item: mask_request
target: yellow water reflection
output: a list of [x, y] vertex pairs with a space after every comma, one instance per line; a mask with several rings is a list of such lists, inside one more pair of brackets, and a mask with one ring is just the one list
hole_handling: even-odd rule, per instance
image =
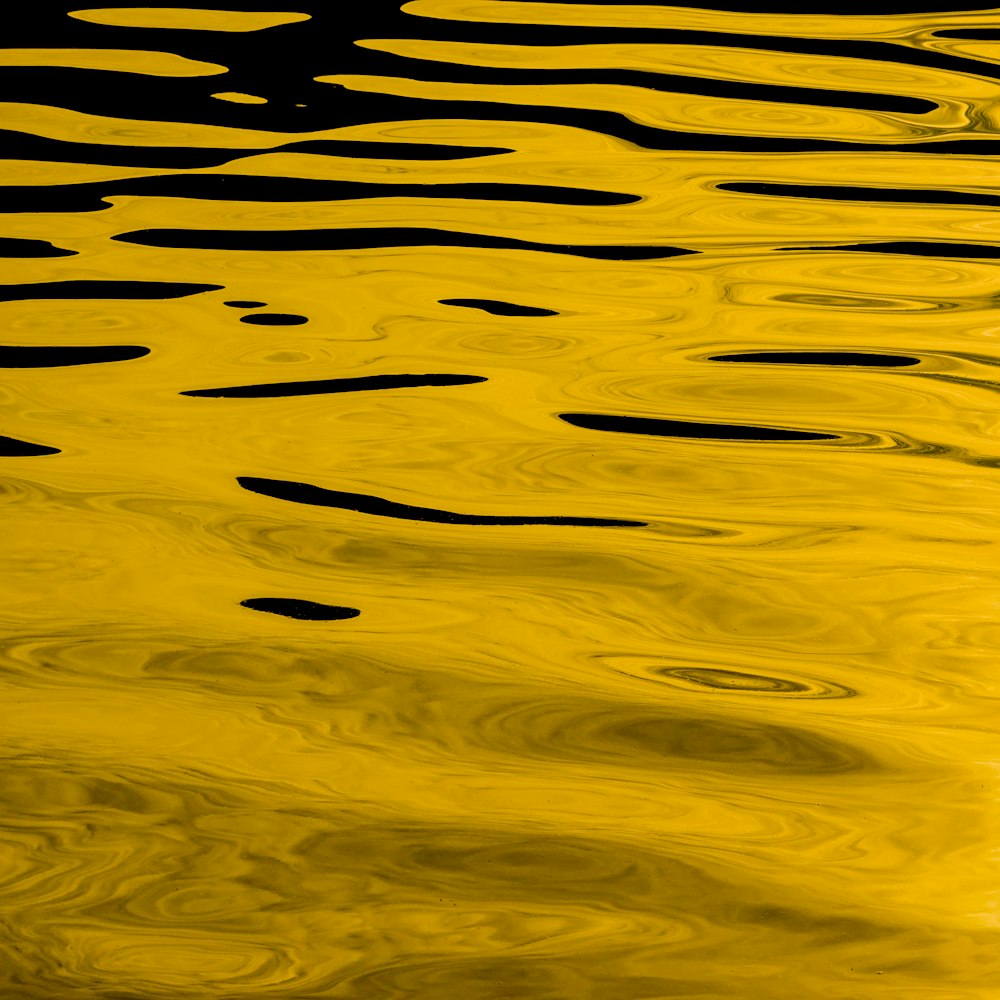
[[[24, 157], [0, 161], [8, 197], [100, 182], [103, 207], [4, 212], [0, 241], [40, 241], [66, 256], [9, 255], [0, 292], [2, 726], [5, 740], [0, 981], [11, 1000], [322, 998], [369, 1000], [719, 1000], [991, 1000], [998, 995], [997, 571], [1000, 176], [992, 154], [945, 151], [952, 139], [994, 139], [995, 77], [912, 64], [702, 46], [598, 43], [573, 50], [413, 39], [365, 40], [364, 48], [405, 56], [411, 76], [322, 74], [348, 91], [421, 94], [428, 117], [294, 131], [106, 115], [31, 102], [0, 104], [0, 125], [19, 134], [107, 149], [223, 149], [220, 164], [187, 169]], [[626, 84], [444, 82], [450, 67], [616, 68], [626, 62], [651, 74], [908, 96], [938, 105], [923, 114], [669, 92]], [[537, 108], [606, 108], [672, 133], [839, 139], [871, 150], [655, 149], [576, 125], [504, 120], [494, 102]], [[680, 27], [816, 38], [921, 38], [937, 27], [996, 25], [998, 13], [784, 19], [670, 8]], [[416, 0], [416, 31], [433, 38], [433, 18], [648, 26], [665, 8]], [[298, 15], [127, 9], [75, 12], [99, 23], [248, 32]], [[291, 200], [226, 194], [226, 185], [284, 180]], [[217, 113], [253, 97], [206, 79]], [[470, 148], [483, 156], [411, 159], [408, 147]], [[184, 395], [197, 390], [265, 386], [269, 394]], [[449, 113], [450, 100], [480, 102], [484, 118]], [[116, 361], [68, 349], [138, 348]], [[112, 70], [169, 55], [138, 48]], [[304, 182], [335, 185], [328, 197], [296, 194]], [[324, 152], [279, 149], [300, 140], [325, 140]], [[302, 245], [259, 250], [288, 232]], [[386, 154], [358, 156], [347, 144], [365, 142]], [[316, 606], [361, 612], [319, 620]]]

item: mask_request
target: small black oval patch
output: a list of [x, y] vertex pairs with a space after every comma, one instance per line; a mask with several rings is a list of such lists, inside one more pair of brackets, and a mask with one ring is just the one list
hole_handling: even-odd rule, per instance
[[284, 326], [301, 325], [309, 322], [307, 317], [295, 314], [265, 313], [240, 316], [240, 321], [244, 323], [256, 325], [267, 325]]
[[333, 606], [301, 599], [275, 598], [255, 598], [242, 601], [241, 606], [254, 610], [300, 620], [323, 621], [343, 620], [357, 617], [362, 613], [358, 609], [341, 606]]

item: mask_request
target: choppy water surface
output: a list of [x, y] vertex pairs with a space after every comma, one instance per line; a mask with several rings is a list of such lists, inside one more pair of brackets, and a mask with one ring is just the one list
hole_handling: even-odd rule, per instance
[[812, 6], [798, 15], [649, 5], [453, 0], [295, 4], [295, 11], [87, 8], [50, 0], [13, 19], [0, 60], [0, 225], [3, 775], [0, 981], [4, 1000], [398, 1000], [667, 1000], [978, 1000], [1000, 997], [997, 738], [997, 511], [1000, 504], [1000, 9], [939, 13]]

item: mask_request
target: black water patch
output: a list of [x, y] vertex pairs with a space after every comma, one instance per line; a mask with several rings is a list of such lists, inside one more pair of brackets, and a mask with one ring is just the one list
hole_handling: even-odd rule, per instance
[[423, 160], [428, 161], [468, 159], [510, 153], [511, 149], [504, 147], [474, 146], [460, 146], [456, 145], [324, 139], [312, 139], [293, 142], [264, 152], [294, 152], [369, 160]]
[[[523, 44], [639, 40], [637, 29], [554, 25], [509, 25], [417, 17], [399, 3], [354, 5], [348, 29], [338, 5], [309, 5], [310, 21], [246, 33], [131, 28], [94, 24], [61, 15], [74, 7], [52, 0], [46, 4], [23, 5], [5, 27], [5, 44], [14, 47], [160, 49], [168, 42], [171, 51], [230, 68], [226, 77], [162, 78], [91, 70], [16, 68], [0, 73], [0, 99], [23, 101], [28, 93], [35, 102], [141, 121], [180, 121], [286, 132], [287, 146], [308, 142], [311, 131], [376, 122], [403, 122], [428, 118], [426, 99], [350, 92], [314, 82], [314, 77], [332, 73], [414, 77], [413, 61], [357, 47], [356, 38], [414, 38]], [[865, 40], [803, 39], [643, 28], [641, 41], [727, 45], [824, 54], [855, 55], [882, 63], [910, 63], [998, 76], [1000, 68], [942, 53]], [[136, 165], [169, 166], [164, 156], [193, 158], [177, 167], [210, 165], [193, 161], [196, 157], [232, 159], [233, 151], [142, 148], [122, 144], [74, 154], [76, 162], [101, 163], [121, 158]], [[565, 110], [554, 124], [569, 124], [623, 138], [663, 149], [662, 130], [629, 126], [623, 114]], [[469, 113], [450, 102], [440, 102], [449, 118], [541, 122], [558, 115], [548, 109], [495, 105]], [[265, 93], [269, 104], [248, 106], [215, 100], [210, 95], [224, 80], [226, 89]], [[809, 142], [792, 138], [769, 146], [778, 151], [851, 148], [834, 140]], [[669, 148], [693, 148], [698, 137], [676, 133]], [[767, 139], [751, 145], [737, 137], [728, 140], [728, 149], [765, 148]], [[732, 84], [742, 98], [752, 94], [752, 84]], [[885, 149], [883, 144], [859, 144], [858, 149]], [[268, 68], [263, 89], [261, 67]]]
[[861, 244], [782, 248], [793, 251], [811, 250], [859, 252], [906, 255], [913, 256], [994, 259], [1000, 258], [1000, 245], [987, 245], [925, 242], [880, 242]]
[[7, 159], [68, 162], [98, 165], [179, 170], [215, 168], [251, 156], [277, 152], [296, 152], [361, 159], [418, 160], [434, 161], [466, 159], [496, 155], [511, 152], [510, 148], [498, 147], [463, 146], [387, 141], [383, 142], [325, 139], [298, 140], [294, 133], [289, 133], [290, 142], [273, 147], [244, 149], [224, 147], [152, 146], [115, 145], [79, 142], [32, 135], [17, 131], [0, 129], [0, 144]]
[[249, 477], [239, 477], [237, 481], [246, 490], [275, 499], [301, 504], [347, 510], [374, 516], [448, 524], [479, 525], [546, 525], [620, 527], [644, 527], [646, 522], [601, 518], [470, 515], [397, 503], [368, 495], [329, 490], [297, 482]]
[[[969, 28], [935, 29], [932, 33], [932, 37], [936, 38], [968, 40], [1000, 41], [1000, 29], [994, 28], [983, 28], [967, 27]], [[963, 10], [971, 9], [963, 5]]]
[[440, 300], [440, 304], [478, 309], [494, 315], [505, 316], [532, 317], [543, 317], [559, 315], [556, 311], [536, 307], [522, 306], [497, 300], [456, 298]]
[[265, 307], [268, 303], [248, 300], [232, 300], [230, 301], [225, 301], [223, 305], [234, 308], [243, 309], [248, 309]]
[[50, 368], [109, 363], [133, 360], [148, 355], [151, 349], [142, 346], [116, 345], [72, 346], [68, 347], [0, 346], [0, 368]]
[[[821, 57], [864, 59], [879, 63], [916, 66], [953, 72], [971, 72], [997, 77], [1000, 71], [959, 54], [919, 48], [904, 48], [896, 41], [857, 38], [831, 39], [660, 27], [614, 26], [610, 25], [526, 24], [438, 19], [423, 14], [417, 27], [410, 23], [408, 34], [440, 41], [528, 46], [565, 46], [612, 42], [617, 45], [691, 45], [758, 50]], [[364, 52], [354, 55], [353, 68], [337, 69], [343, 73], [382, 73], [400, 76], [398, 60], [403, 57], [368, 50], [369, 68], [362, 65], [366, 60]], [[746, 96], [761, 99], [772, 99], [765, 84], [758, 93], [753, 83], [734, 84], [746, 88]], [[359, 38], [397, 38], [384, 28]], [[866, 100], [863, 93], [848, 92], [848, 100]], [[392, 57], [398, 61], [395, 67], [389, 61]], [[402, 75], [413, 77], [414, 73], [404, 71]], [[934, 32], [935, 36], [945, 37], [943, 32]]]
[[787, 184], [756, 182], [725, 182], [714, 186], [718, 190], [749, 194], [829, 200], [837, 200], [963, 205], [1000, 206], [1000, 195], [975, 193], [936, 189], [882, 188]]
[[63, 249], [56, 247], [48, 241], [23, 238], [11, 238], [0, 238], [0, 258], [56, 258], [76, 255], [77, 251]]
[[253, 610], [300, 620], [323, 621], [345, 620], [358, 617], [361, 612], [354, 608], [324, 604], [301, 599], [273, 598], [253, 598], [240, 602], [241, 606]]
[[181, 282], [92, 280], [68, 280], [25, 284], [0, 285], [0, 301], [49, 300], [75, 299], [82, 300], [114, 299], [163, 300], [180, 298], [223, 289], [222, 285]]
[[[632, 120], [627, 111], [617, 111], [506, 103], [493, 99], [453, 101], [422, 97], [405, 97], [349, 90], [344, 86], [326, 84], [336, 101], [335, 107], [356, 109], [357, 123], [432, 118], [442, 114], [450, 118], [506, 123], [522, 122], [531, 127], [547, 124], [584, 130], [651, 150], [673, 151], [776, 152], [877, 151], [884, 154], [887, 149], [898, 149], [898, 139], [890, 143], [854, 142], [835, 139], [739, 134], [727, 135], [686, 131], [682, 124], [673, 130], [665, 123], [657, 127]], [[974, 155], [1000, 152], [998, 140], [956, 141], [950, 136], [945, 140], [948, 152]], [[939, 141], [920, 144], [906, 143], [905, 151], [940, 153], [945, 150]]]
[[289, 382], [238, 386], [210, 389], [183, 391], [181, 395], [197, 397], [230, 398], [273, 398], [349, 392], [440, 386], [455, 386], [479, 383], [487, 381], [486, 377], [476, 376], [441, 374], [411, 375], [403, 374]]
[[885, 367], [902, 367], [920, 364], [920, 359], [901, 355], [887, 355], [863, 352], [779, 351], [743, 352], [734, 354], [718, 355], [707, 359], [711, 361], [732, 363], [737, 362], [794, 365]]
[[26, 457], [47, 456], [61, 453], [60, 449], [23, 441], [0, 435], [0, 457]]
[[[911, 13], [936, 13], [942, 10], [941, 0], [879, 0], [866, 5], [862, 11], [845, 8], [841, 2], [827, 1], [810, 4], [807, 13], [816, 16], [856, 16], [860, 13], [867, 15], [893, 15]], [[700, 0], [696, 3], [675, 2], [671, 1], [671, 6], [685, 9], [712, 10], [728, 13], [756, 13], [789, 16], [788, 5], [782, 5], [781, 0], [723, 0], [716, 2], [709, 0]], [[574, 4], [578, 3], [605, 6], [623, 5], [636, 6], [635, 0], [573, 0]], [[973, 4], [963, 3], [960, 9], [964, 12], [977, 10], [990, 11], [997, 9], [995, 4]]]
[[304, 324], [308, 322], [308, 317], [296, 314], [267, 313], [244, 315], [239, 318], [240, 322], [253, 325], [276, 326], [295, 326]]
[[378, 183], [278, 177], [212, 174], [137, 177], [66, 185], [20, 186], [0, 187], [0, 213], [42, 212], [87, 212], [105, 210], [110, 204], [108, 199], [119, 196], [170, 197], [218, 201], [283, 202], [338, 201], [398, 197], [467, 199], [589, 206], [613, 206], [637, 203], [640, 196], [576, 188], [525, 184], [483, 183], [474, 182], [447, 184]]
[[592, 259], [623, 260], [659, 259], [693, 254], [697, 251], [673, 247], [558, 245], [536, 243], [508, 238], [421, 228], [345, 228], [339, 229], [266, 231], [151, 229], [125, 233], [110, 238], [120, 242], [173, 249], [251, 251], [327, 251], [427, 247], [431, 246], [529, 250], [573, 255]]
[[[5, 158], [12, 159], [81, 163], [107, 166], [163, 168], [168, 170], [202, 169], [220, 166], [251, 152], [226, 148], [200, 148], [181, 146], [146, 147], [129, 145], [110, 145], [80, 142], [36, 136], [17, 131], [0, 129], [0, 142]], [[252, 153], [267, 152], [271, 150], [253, 150]]]
[[712, 423], [654, 418], [644, 418], [598, 414], [559, 414], [561, 419], [577, 427], [592, 430], [634, 434], [733, 441], [741, 440], [766, 442], [836, 440], [839, 436], [834, 434], [769, 427]]
[[[939, 103], [925, 98], [868, 92], [799, 87], [788, 85], [714, 79], [697, 75], [684, 75], [627, 67], [618, 69], [594, 68], [561, 68], [541, 69], [528, 63], [497, 68], [476, 66], [455, 62], [447, 64], [447, 79], [430, 79], [423, 71], [419, 75], [420, 82], [493, 86], [517, 86], [543, 89], [555, 86], [586, 86], [631, 87], [648, 91], [686, 94], [732, 100], [792, 103], [802, 106], [864, 110], [890, 114], [922, 115], [937, 110]], [[385, 76], [413, 78], [413, 62], [441, 66], [440, 60], [422, 59], [416, 54], [401, 56], [368, 50], [377, 60], [394, 59], [397, 64], [385, 67]], [[573, 46], [563, 42], [559, 47], [562, 58], [572, 58]], [[768, 52], [781, 54], [773, 39], [768, 46]], [[370, 66], [367, 72], [374, 75], [379, 70]]]

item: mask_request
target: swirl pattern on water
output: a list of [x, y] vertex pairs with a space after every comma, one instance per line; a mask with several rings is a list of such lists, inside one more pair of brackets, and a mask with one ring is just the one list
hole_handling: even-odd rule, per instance
[[308, 0], [285, 12], [251, 0], [219, 8], [80, 8], [58, 0], [10, 17], [1, 57], [0, 283], [0, 464], [3, 728], [0, 990], [5, 1000], [452, 1000], [800, 1000], [993, 1000], [1000, 977], [995, 685], [998, 391], [1000, 8], [947, 11], [883, 0], [857, 13], [827, 3], [793, 16], [753, 0], [696, 7], [603, 0], [381, 0], [350, 9]]

